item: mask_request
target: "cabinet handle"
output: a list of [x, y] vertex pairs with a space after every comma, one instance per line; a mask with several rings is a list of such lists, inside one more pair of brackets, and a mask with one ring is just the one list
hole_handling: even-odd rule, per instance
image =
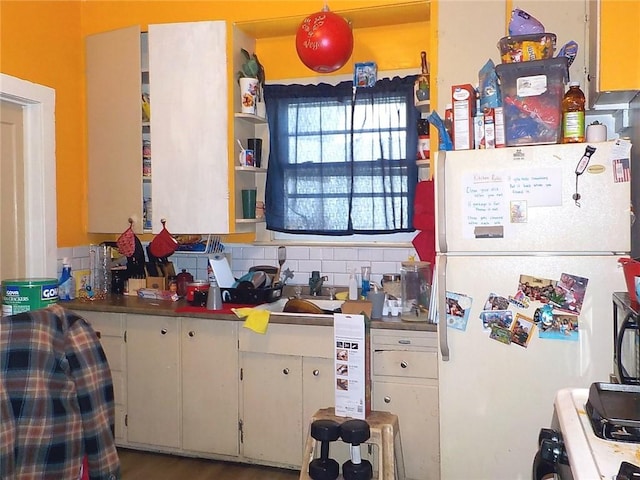
[[401, 368], [403, 368], [403, 369], [408, 367], [408, 365], [406, 361], [402, 361], [400, 364]]
[[163, 335], [167, 334], [168, 330], [166, 328], [162, 328], [164, 329], [161, 329], [160, 333]]
[[398, 340], [398, 343], [402, 345], [410, 345], [411, 343], [411, 341], [407, 339], [400, 339], [402, 340]]
[[283, 372], [284, 375], [288, 375], [289, 373], [289, 368], [284, 368], [282, 372]]
[[319, 370], [315, 369], [316, 370], [313, 370], [312, 374], [317, 377], [318, 375], [319, 377], [319, 372], [320, 374]]
[[188, 333], [189, 337], [193, 337], [195, 336], [195, 332], [193, 331], [189, 331]]
[[386, 404], [387, 402], [387, 404], [391, 402], [391, 398], [389, 396], [385, 396], [383, 399]]

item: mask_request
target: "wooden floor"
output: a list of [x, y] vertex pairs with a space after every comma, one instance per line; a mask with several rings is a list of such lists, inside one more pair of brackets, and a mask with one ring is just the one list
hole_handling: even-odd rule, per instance
[[142, 452], [126, 449], [118, 449], [121, 463], [122, 476], [123, 480], [245, 480], [291, 480], [299, 478], [299, 472], [289, 470], [200, 459], [188, 458], [169, 455]]

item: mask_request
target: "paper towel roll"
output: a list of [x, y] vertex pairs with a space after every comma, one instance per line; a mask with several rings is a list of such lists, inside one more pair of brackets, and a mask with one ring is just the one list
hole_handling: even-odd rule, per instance
[[607, 129], [606, 125], [602, 124], [593, 124], [587, 126], [586, 131], [586, 142], [603, 142], [607, 140]]

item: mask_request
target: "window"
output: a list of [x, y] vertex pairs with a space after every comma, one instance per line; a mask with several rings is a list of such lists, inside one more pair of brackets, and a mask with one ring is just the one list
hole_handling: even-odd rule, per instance
[[278, 232], [327, 235], [382, 234], [412, 231], [413, 198], [417, 181], [416, 152], [417, 138], [416, 125], [418, 113], [413, 105], [413, 85], [415, 77], [397, 78], [379, 80], [373, 88], [360, 88], [354, 93], [351, 82], [343, 82], [337, 85], [265, 85], [265, 97], [270, 128], [270, 152], [266, 192], [266, 212], [267, 228]]

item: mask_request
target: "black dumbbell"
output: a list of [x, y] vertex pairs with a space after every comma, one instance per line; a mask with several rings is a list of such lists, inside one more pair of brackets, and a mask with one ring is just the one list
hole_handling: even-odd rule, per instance
[[373, 470], [370, 462], [361, 458], [360, 445], [370, 438], [370, 429], [369, 425], [365, 420], [353, 419], [342, 423], [340, 427], [340, 434], [344, 442], [351, 444], [350, 449], [350, 459], [343, 464], [343, 474], [344, 480], [371, 480], [373, 477]]
[[321, 442], [321, 457], [313, 460], [309, 463], [309, 476], [314, 480], [335, 480], [339, 474], [339, 466], [338, 462], [329, 457], [329, 448], [330, 442], [335, 441], [340, 437], [340, 425], [335, 421], [326, 419], [312, 421], [310, 433], [313, 438]]

